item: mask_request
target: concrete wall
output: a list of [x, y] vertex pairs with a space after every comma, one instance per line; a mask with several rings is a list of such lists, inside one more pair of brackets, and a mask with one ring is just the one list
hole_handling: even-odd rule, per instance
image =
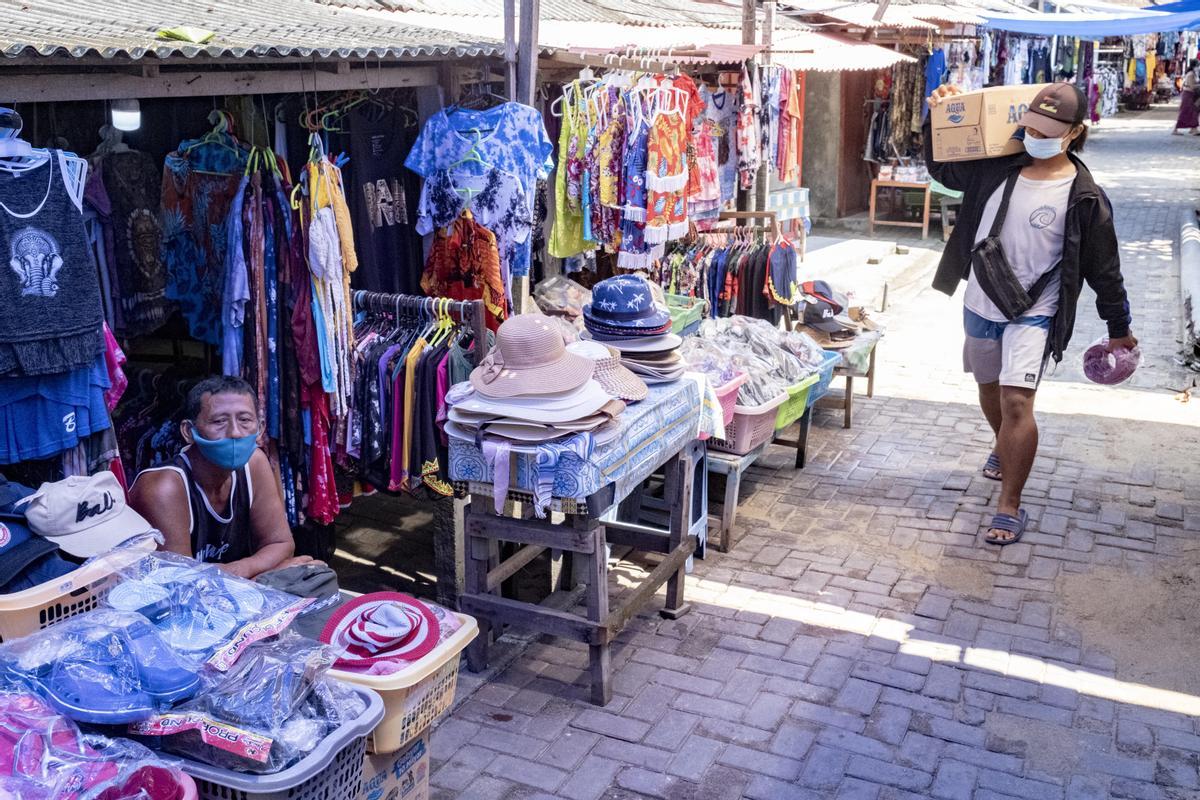
[[839, 153], [841, 148], [842, 76], [840, 72], [807, 72], [802, 167], [802, 184], [810, 190], [811, 215], [814, 220], [831, 220], [837, 217], [837, 199], [839, 176]]

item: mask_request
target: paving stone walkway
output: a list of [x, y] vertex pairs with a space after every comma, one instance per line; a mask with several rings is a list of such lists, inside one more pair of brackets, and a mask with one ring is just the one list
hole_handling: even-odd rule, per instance
[[[464, 671], [459, 692], [467, 697], [433, 733], [435, 798], [753, 798], [761, 800], [946, 798], [968, 800], [1200, 797], [1200, 467], [1196, 463], [1200, 406], [1172, 398], [1184, 375], [1172, 364], [1178, 320], [1177, 275], [1171, 248], [1181, 205], [1200, 197], [1200, 140], [1168, 137], [1172, 113], [1159, 111], [1104, 123], [1089, 144], [1088, 159], [1115, 202], [1137, 332], [1147, 352], [1147, 365], [1131, 386], [1102, 390], [1079, 382], [1079, 347], [1102, 330], [1085, 295], [1075, 346], [1038, 396], [1043, 445], [1025, 496], [1032, 523], [1024, 542], [1000, 550], [983, 545], [981, 527], [999, 487], [979, 475], [991, 436], [974, 402], [974, 388], [961, 373], [958, 303], [926, 290], [892, 308], [875, 399], [862, 399], [853, 430], [843, 430], [835, 412], [818, 416], [808, 468], [794, 471], [784, 450], [774, 450], [748, 473], [739, 517], [746, 534], [734, 552], [699, 561], [687, 587], [696, 610], [677, 622], [641, 615], [621, 636], [614, 652], [615, 698], [604, 710], [587, 703], [585, 649], [551, 638], [509, 645], [516, 659], [486, 683]], [[613, 591], [636, 566], [624, 565], [614, 580]]]

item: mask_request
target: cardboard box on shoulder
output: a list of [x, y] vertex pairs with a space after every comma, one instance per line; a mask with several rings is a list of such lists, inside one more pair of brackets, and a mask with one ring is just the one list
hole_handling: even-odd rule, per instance
[[427, 731], [401, 751], [382, 754], [367, 754], [364, 761], [360, 800], [429, 800], [430, 761], [429, 754], [429, 735]]
[[946, 162], [973, 160], [1017, 154], [1023, 149], [1022, 142], [1012, 138], [1018, 127], [1018, 122], [1036, 95], [1047, 84], [992, 87], [947, 98], [931, 110], [932, 149], [935, 161]]

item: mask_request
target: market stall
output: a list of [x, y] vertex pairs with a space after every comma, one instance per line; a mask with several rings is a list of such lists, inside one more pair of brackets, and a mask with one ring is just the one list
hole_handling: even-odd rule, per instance
[[[17, 266], [2, 275], [14, 309], [0, 324], [0, 403], [8, 423], [0, 448], [0, 471], [15, 503], [0, 523], [26, 558], [0, 598], [0, 661], [19, 706], [42, 724], [130, 726], [93, 746], [118, 766], [107, 781], [158, 768], [180, 798], [272, 795], [346, 797], [420, 771], [429, 726], [452, 702], [461, 651], [482, 669], [492, 637], [510, 625], [571, 637], [590, 645], [594, 701], [611, 698], [611, 641], [665, 587], [665, 617], [684, 615], [686, 574], [707, 549], [709, 463], [730, 475], [719, 542], [732, 548], [739, 476], [752, 460], [796, 425], [796, 468], [803, 467], [811, 412], [842, 358], [793, 326], [817, 300], [802, 295], [797, 269], [804, 238], [734, 209], [764, 178], [796, 190], [803, 156], [805, 72], [782, 66], [758, 70], [759, 45], [713, 47], [684, 54], [574, 54], [589, 70], [552, 61], [537, 108], [501, 96], [501, 46], [361, 12], [287, 0], [268, 31], [199, 8], [193, 28], [156, 31], [153, 8], [133, 2], [127, 20], [94, 20], [95, 35], [137, 44], [103, 51], [85, 34], [36, 52], [17, 38], [0, 90], [17, 108], [0, 115], [0, 233]], [[393, 496], [461, 522], [437, 531], [440, 605], [393, 591], [354, 596], [331, 568], [293, 554], [333, 555], [332, 523], [365, 495]], [[609, 569], [631, 552], [648, 562], [642, 582], [609, 599]], [[550, 586], [513, 592], [511, 578], [535, 563], [550, 565]], [[551, 316], [526, 312], [525, 282]]]

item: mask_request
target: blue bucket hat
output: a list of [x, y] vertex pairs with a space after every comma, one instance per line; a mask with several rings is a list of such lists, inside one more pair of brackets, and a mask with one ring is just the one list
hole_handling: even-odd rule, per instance
[[668, 309], [655, 305], [650, 282], [638, 275], [619, 275], [597, 283], [592, 290], [592, 302], [583, 306], [584, 323], [590, 327], [595, 325], [607, 332], [629, 331], [634, 332], [650, 329], [656, 329], [671, 323]]

